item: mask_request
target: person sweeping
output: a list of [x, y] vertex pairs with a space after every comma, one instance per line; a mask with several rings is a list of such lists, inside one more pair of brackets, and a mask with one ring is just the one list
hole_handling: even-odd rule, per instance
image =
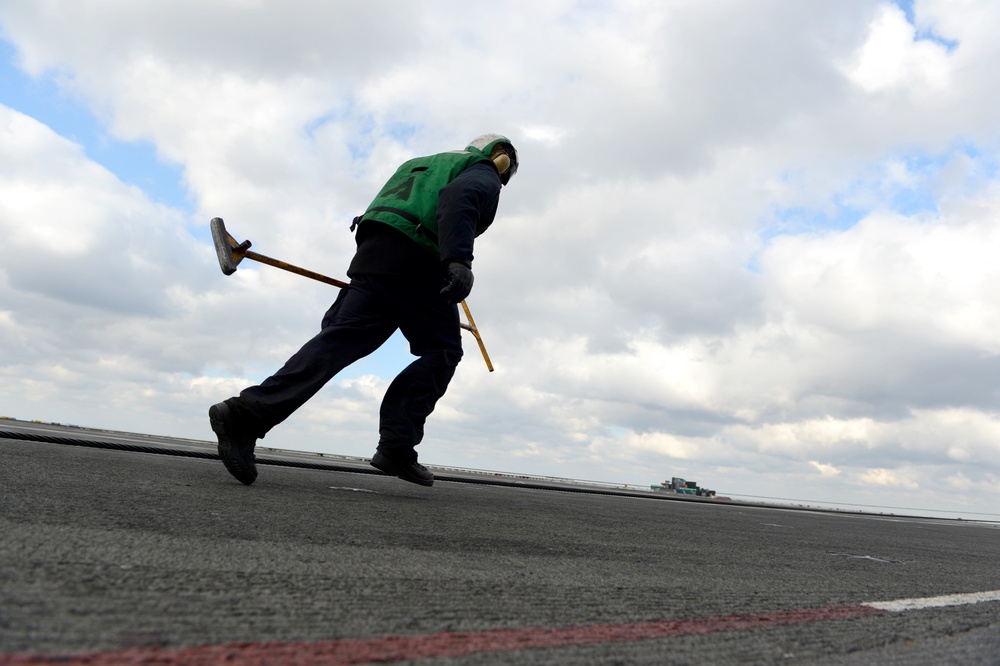
[[433, 486], [434, 475], [419, 463], [415, 448], [423, 439], [425, 422], [446, 390], [463, 355], [457, 304], [467, 298], [473, 286], [473, 242], [494, 222], [501, 190], [518, 170], [518, 154], [509, 138], [495, 133], [475, 138], [465, 149], [414, 158], [401, 165], [361, 216], [354, 219], [357, 249], [347, 271], [350, 281], [324, 315], [319, 333], [305, 344], [272, 376], [209, 408], [210, 424], [218, 439], [218, 453], [230, 475], [250, 486], [257, 478], [254, 450], [257, 441], [304, 404], [341, 370], [378, 349], [397, 330], [402, 332], [416, 358], [389, 385], [380, 407], [379, 442], [370, 464], [383, 472], [423, 486]]

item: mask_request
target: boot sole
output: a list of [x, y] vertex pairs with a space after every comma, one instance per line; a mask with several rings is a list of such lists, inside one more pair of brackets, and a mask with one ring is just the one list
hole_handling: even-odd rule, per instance
[[397, 477], [408, 482], [427, 487], [433, 486], [434, 481], [433, 475], [428, 479], [421, 478], [408, 473], [402, 466], [397, 464], [387, 457], [377, 453], [370, 462], [372, 466], [388, 475]]

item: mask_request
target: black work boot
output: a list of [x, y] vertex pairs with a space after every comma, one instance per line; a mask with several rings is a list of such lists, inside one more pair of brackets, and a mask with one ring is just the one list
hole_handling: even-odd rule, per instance
[[429, 470], [414, 460], [410, 461], [395, 457], [383, 450], [378, 449], [369, 463], [374, 467], [391, 476], [395, 476], [406, 481], [424, 486], [433, 486], [434, 476]]
[[257, 438], [248, 432], [246, 428], [241, 426], [231, 406], [225, 401], [212, 406], [209, 410], [209, 415], [212, 429], [217, 434], [219, 455], [229, 473], [245, 485], [251, 485], [257, 477], [257, 471], [255, 463], [254, 450]]

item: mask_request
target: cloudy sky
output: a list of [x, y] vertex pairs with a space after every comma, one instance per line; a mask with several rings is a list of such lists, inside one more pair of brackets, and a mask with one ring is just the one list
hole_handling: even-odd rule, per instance
[[[470, 335], [457, 377], [431, 420], [420, 453], [426, 463], [644, 485], [681, 475], [725, 494], [1000, 519], [1000, 70], [1000, 5], [992, 0], [753, 0], [596, 0], [504, 3], [206, 0], [3, 1], [0, 19], [0, 415], [211, 441], [207, 407], [268, 376], [314, 332], [336, 289], [248, 261], [230, 278], [220, 273], [207, 226], [216, 215], [258, 251], [343, 279], [355, 243], [347, 227], [401, 160], [463, 146], [478, 133], [501, 132], [515, 139], [522, 169], [503, 193], [497, 223], [477, 242], [472, 310], [497, 370], [489, 374]], [[345, 371], [261, 443], [267, 447], [370, 456], [377, 440], [377, 406], [390, 380], [409, 360], [405, 341], [394, 337], [382, 350]]]

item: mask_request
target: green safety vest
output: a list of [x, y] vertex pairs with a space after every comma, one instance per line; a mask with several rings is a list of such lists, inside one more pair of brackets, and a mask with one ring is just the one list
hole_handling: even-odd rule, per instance
[[372, 202], [366, 211], [356, 222], [360, 224], [369, 220], [378, 221], [398, 229], [435, 255], [439, 257], [437, 211], [440, 190], [451, 182], [466, 168], [480, 162], [490, 162], [489, 157], [481, 153], [462, 150], [411, 159], [400, 166]]

